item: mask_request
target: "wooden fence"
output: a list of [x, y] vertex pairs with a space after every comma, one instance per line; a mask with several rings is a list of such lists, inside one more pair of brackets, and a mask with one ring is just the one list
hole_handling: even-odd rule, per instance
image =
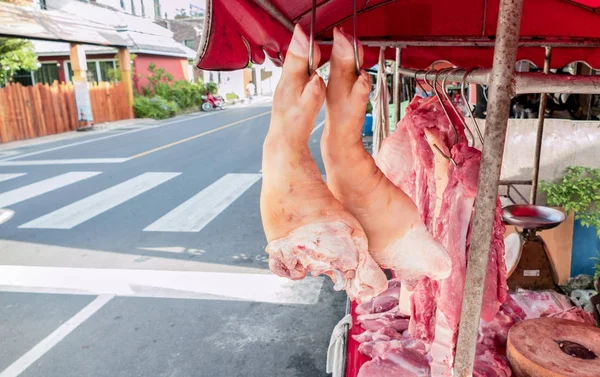
[[94, 123], [100, 123], [133, 118], [132, 110], [128, 103], [128, 99], [125, 84], [121, 82], [115, 84], [106, 82], [90, 84], [90, 98], [92, 109]]
[[[0, 142], [4, 142], [39, 137], [74, 130], [79, 126], [73, 86], [70, 82], [60, 84], [56, 82], [52, 85], [38, 84], [31, 86], [23, 86], [19, 84], [10, 84], [4, 88], [0, 88]], [[102, 83], [98, 84], [90, 84], [90, 99], [95, 123], [132, 118], [132, 113], [128, 103], [126, 91], [123, 83]]]

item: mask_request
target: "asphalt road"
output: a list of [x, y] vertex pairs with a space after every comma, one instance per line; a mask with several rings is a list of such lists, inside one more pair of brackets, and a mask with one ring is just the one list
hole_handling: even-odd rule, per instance
[[[257, 104], [208, 114], [194, 114], [149, 125], [91, 132], [50, 142], [0, 150], [0, 207], [16, 211], [14, 217], [0, 226], [0, 377], [203, 376], [325, 376], [326, 349], [333, 326], [344, 316], [345, 294], [333, 292], [331, 281], [313, 277], [294, 283], [269, 274], [265, 251], [266, 241], [261, 227], [259, 209], [262, 145], [270, 119], [270, 104]], [[312, 134], [309, 147], [322, 170], [319, 148], [320, 127]]]

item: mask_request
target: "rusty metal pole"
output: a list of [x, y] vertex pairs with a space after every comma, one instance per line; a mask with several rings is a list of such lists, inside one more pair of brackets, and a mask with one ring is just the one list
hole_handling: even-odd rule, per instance
[[402, 90], [401, 83], [402, 77], [399, 70], [401, 66], [401, 48], [396, 48], [394, 74], [393, 98], [394, 108], [394, 122], [395, 124], [399, 122], [401, 117], [401, 100]]
[[491, 79], [485, 131], [475, 208], [465, 287], [454, 368], [454, 377], [468, 377], [472, 376], [481, 309], [491, 241], [491, 237], [496, 209], [499, 181], [509, 114], [511, 97], [514, 92], [514, 74], [519, 38], [523, 0], [501, 0], [497, 28]]
[[[547, 93], [543, 92], [540, 97], [540, 102], [538, 114], [538, 119], [536, 141], [533, 169], [532, 182], [530, 197], [530, 204], [536, 204], [539, 173], [541, 154], [541, 150], [543, 138], [545, 116], [545, 112], [547, 103]], [[544, 74], [548, 74], [550, 69], [551, 52], [552, 52], [551, 47], [545, 47], [545, 55], [544, 68], [543, 70]]]

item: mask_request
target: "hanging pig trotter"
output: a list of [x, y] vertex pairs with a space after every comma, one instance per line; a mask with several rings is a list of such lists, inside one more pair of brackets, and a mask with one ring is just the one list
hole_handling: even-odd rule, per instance
[[[311, 156], [308, 146], [308, 141], [312, 128], [325, 97], [325, 86], [323, 80], [314, 73], [310, 76], [307, 71], [309, 48], [309, 41], [300, 26], [296, 27], [285, 61], [282, 76], [275, 93], [270, 128], [263, 147], [263, 182], [261, 194], [261, 215], [264, 229], [268, 242], [269, 266], [274, 273], [295, 280], [304, 278], [309, 271], [314, 276], [321, 274], [328, 275], [334, 281], [336, 289], [345, 289], [350, 298], [360, 302], [369, 299], [387, 289], [387, 281], [383, 272], [368, 253], [367, 237], [360, 223], [336, 200], [323, 181], [317, 166]], [[313, 69], [318, 65], [320, 55], [319, 48], [315, 45]]]

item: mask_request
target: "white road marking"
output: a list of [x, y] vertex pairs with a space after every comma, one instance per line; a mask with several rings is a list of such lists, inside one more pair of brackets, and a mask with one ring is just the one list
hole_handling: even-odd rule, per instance
[[18, 228], [64, 229], [70, 229], [103, 213], [181, 174], [182, 173], [145, 173], [78, 201], [64, 207], [20, 226]]
[[[265, 274], [271, 274], [269, 269], [203, 262], [199, 262], [200, 258], [188, 259], [174, 259], [169, 255], [154, 251], [153, 253], [142, 251], [134, 254], [111, 251], [64, 247], [46, 244], [14, 241], [0, 239], [0, 265], [49, 267], [92, 268], [101, 268], [145, 270], [193, 271]], [[259, 256], [268, 256], [265, 252], [261, 251]]]
[[68, 144], [33, 152], [23, 154], [19, 154], [12, 157], [7, 158], [0, 160], [0, 162], [13, 160], [32, 156], [76, 146], [82, 145], [94, 142], [130, 134], [143, 131], [157, 128], [165, 126], [182, 122], [201, 118], [217, 114], [218, 113], [208, 113], [206, 114], [202, 114], [198, 116], [189, 117], [185, 117], [171, 121], [152, 126], [149, 126], [141, 128], [113, 134], [101, 137], [78, 142]]
[[139, 247], [138, 249], [140, 250], [155, 251], [171, 253], [185, 254], [202, 255], [205, 253], [205, 250], [196, 248], [190, 248], [182, 246], [168, 246], [166, 247]]
[[313, 134], [322, 127], [323, 127], [323, 126], [325, 122], [325, 120], [323, 120], [314, 127], [311, 133], [311, 135]]
[[26, 175], [26, 173], [15, 173], [13, 174], [0, 174], [0, 182], [6, 181], [12, 179]]
[[0, 157], [4, 157], [13, 156], [19, 154], [19, 152], [15, 150], [9, 150], [5, 151], [0, 151]]
[[127, 162], [130, 158], [84, 158], [82, 159], [63, 159], [41, 160], [32, 160], [10, 161], [0, 161], [0, 166], [32, 166], [55, 165], [80, 164], [111, 164]]
[[0, 208], [0, 224], [2, 224], [6, 222], [11, 219], [14, 215], [14, 211], [13, 211], [9, 209], [4, 209]]
[[228, 174], [206, 188], [165, 215], [144, 229], [144, 231], [177, 232], [198, 232], [201, 230], [261, 178], [261, 174]]
[[70, 172], [50, 178], [34, 183], [9, 191], [0, 194], [0, 208], [7, 207], [35, 197], [85, 179], [101, 174], [101, 172]]
[[299, 281], [293, 281], [271, 274], [183, 271], [116, 269], [76, 268], [0, 265], [0, 291], [106, 295], [134, 297], [151, 297], [247, 301], [286, 304], [298, 304], [311, 305], [317, 303], [324, 279], [320, 277], [314, 278], [309, 277]]
[[49, 351], [74, 330], [88, 319], [112, 299], [113, 296], [104, 295], [96, 298], [89, 304], [37, 344], [25, 354], [0, 373], [0, 377], [17, 377], [40, 358]]

